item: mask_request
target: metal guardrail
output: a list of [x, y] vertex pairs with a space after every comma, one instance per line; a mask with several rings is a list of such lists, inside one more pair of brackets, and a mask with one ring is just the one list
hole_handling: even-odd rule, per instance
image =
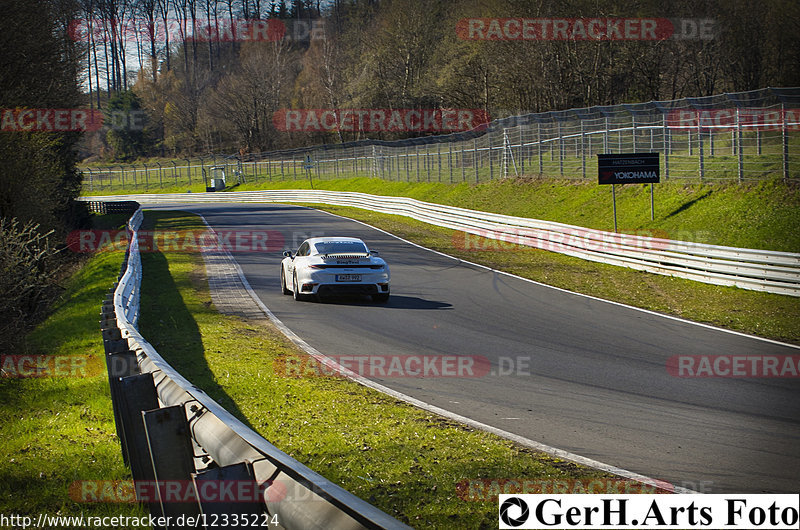
[[[170, 528], [183, 528], [187, 523], [175, 524], [179, 517], [204, 517], [199, 527], [212, 527], [217, 517], [238, 515], [238, 522], [249, 521], [249, 529], [269, 520], [269, 528], [384, 529], [409, 527], [321, 476], [281, 451], [248, 427], [174, 370], [142, 336], [137, 329], [142, 272], [137, 233], [143, 214], [139, 208], [128, 223], [129, 245], [118, 282], [104, 303], [101, 322], [115, 419], [125, 461], [130, 465], [135, 484], [160, 484], [153, 494], [143, 496], [136, 486], [137, 499], [147, 504], [155, 517], [172, 517]], [[210, 502], [202, 495], [204, 480], [231, 481], [234, 486], [243, 482], [258, 486], [259, 498], [233, 499], [229, 502]], [[196, 502], [169, 502], [169, 483], [181, 488], [190, 483]]]
[[[408, 198], [370, 195], [361, 193], [318, 190], [269, 190], [215, 194], [163, 194], [129, 195], [125, 197], [153, 204], [168, 202], [282, 202], [315, 203], [357, 207], [379, 212], [405, 216], [428, 223], [483, 237], [556, 252], [588, 260], [713, 284], [800, 297], [800, 254], [794, 253], [739, 248], [608, 232], [559, 223], [483, 212], [425, 202]], [[122, 196], [103, 197], [113, 201]]]
[[134, 214], [139, 208], [139, 204], [134, 201], [87, 201], [87, 205], [90, 212], [101, 214], [110, 214], [121, 213]]

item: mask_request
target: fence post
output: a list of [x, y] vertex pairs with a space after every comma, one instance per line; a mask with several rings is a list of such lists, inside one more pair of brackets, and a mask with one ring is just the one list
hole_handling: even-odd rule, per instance
[[781, 102], [782, 126], [782, 139], [783, 177], [785, 182], [788, 182], [789, 176], [789, 145], [787, 121], [785, 103]]
[[187, 162], [187, 172], [189, 183], [190, 188], [192, 184], [191, 167], [191, 162], [189, 158], [184, 158]]
[[580, 145], [582, 165], [582, 178], [586, 180], [586, 161], [585, 138], [585, 129], [584, 120], [580, 118], [580, 129], [581, 133], [580, 140]]
[[704, 148], [703, 143], [701, 123], [699, 111], [698, 112], [698, 129], [697, 134], [698, 138], [699, 164], [699, 173], [701, 181], [704, 179], [705, 168], [704, 167]]
[[465, 146], [465, 142], [461, 142], [461, 160], [462, 178], [462, 182], [466, 182], [466, 167]]
[[449, 153], [448, 154], [449, 179], [450, 183], [453, 183], [453, 161], [452, 142], [448, 142]]
[[477, 143], [477, 139], [473, 139], [473, 161], [476, 183], [480, 182], [479, 181], [478, 166], [477, 154], [478, 155]]
[[738, 179], [739, 183], [743, 182], [743, 156], [742, 135], [742, 131], [740, 117], [740, 109], [737, 105], [736, 112], [736, 129], [737, 139], [738, 161]]
[[662, 147], [664, 152], [665, 168], [665, 180], [669, 178], [669, 157], [671, 149], [671, 142], [670, 133], [667, 124], [666, 114], [662, 113], [662, 120], [663, 134]]
[[559, 119], [557, 122], [557, 129], [559, 140], [559, 160], [560, 176], [563, 177], [564, 175], [564, 144], [562, 132], [561, 127], [561, 122]]
[[441, 143], [437, 143], [437, 149], [438, 171], [438, 181], [441, 182], [442, 180], [441, 176], [442, 170], [441, 148]]
[[490, 181], [493, 180], [493, 173], [494, 175], [493, 167], [493, 154], [492, 141], [491, 132], [488, 132], [486, 136], [488, 141], [488, 151], [490, 175]]
[[415, 156], [416, 174], [416, 178], [417, 182], [420, 182], [420, 165], [419, 150], [419, 146], [415, 144]]
[[543, 174], [543, 158], [542, 153], [541, 130], [541, 122], [537, 121], [537, 149], [539, 168], [539, 175]]

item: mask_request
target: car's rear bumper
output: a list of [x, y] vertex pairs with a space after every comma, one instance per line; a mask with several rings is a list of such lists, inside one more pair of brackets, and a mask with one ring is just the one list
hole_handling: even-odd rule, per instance
[[316, 294], [322, 297], [331, 296], [354, 295], [371, 295], [385, 293], [389, 293], [389, 284], [354, 284], [338, 283], [336, 284], [325, 284], [316, 286]]

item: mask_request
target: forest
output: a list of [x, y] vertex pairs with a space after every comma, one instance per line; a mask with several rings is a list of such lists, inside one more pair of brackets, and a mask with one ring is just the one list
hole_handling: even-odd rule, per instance
[[[369, 138], [390, 139], [440, 132], [431, 130], [376, 130], [337, 126], [296, 131], [280, 126], [289, 109], [348, 109], [423, 110], [468, 109], [492, 119], [527, 113], [614, 104], [656, 101], [800, 84], [800, 4], [792, 0], [666, 0], [662, 1], [510, 0], [297, 0], [292, 2], [252, 0], [80, 0], [78, 12], [66, 29], [79, 51], [80, 80], [87, 108], [100, 109], [111, 123], [111, 113], [138, 113], [137, 126], [105, 127], [86, 136], [80, 154], [102, 160], [132, 160], [139, 157], [264, 151]], [[519, 29], [539, 24], [521, 39]]]

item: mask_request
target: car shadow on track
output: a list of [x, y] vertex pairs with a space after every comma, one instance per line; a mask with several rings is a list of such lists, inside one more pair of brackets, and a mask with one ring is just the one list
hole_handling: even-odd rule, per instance
[[325, 297], [321, 298], [320, 303], [339, 305], [362, 306], [373, 306], [391, 309], [435, 310], [441, 310], [452, 309], [452, 304], [444, 302], [423, 299], [418, 297], [398, 295], [392, 294], [387, 303], [375, 303], [367, 296], [347, 296]]

